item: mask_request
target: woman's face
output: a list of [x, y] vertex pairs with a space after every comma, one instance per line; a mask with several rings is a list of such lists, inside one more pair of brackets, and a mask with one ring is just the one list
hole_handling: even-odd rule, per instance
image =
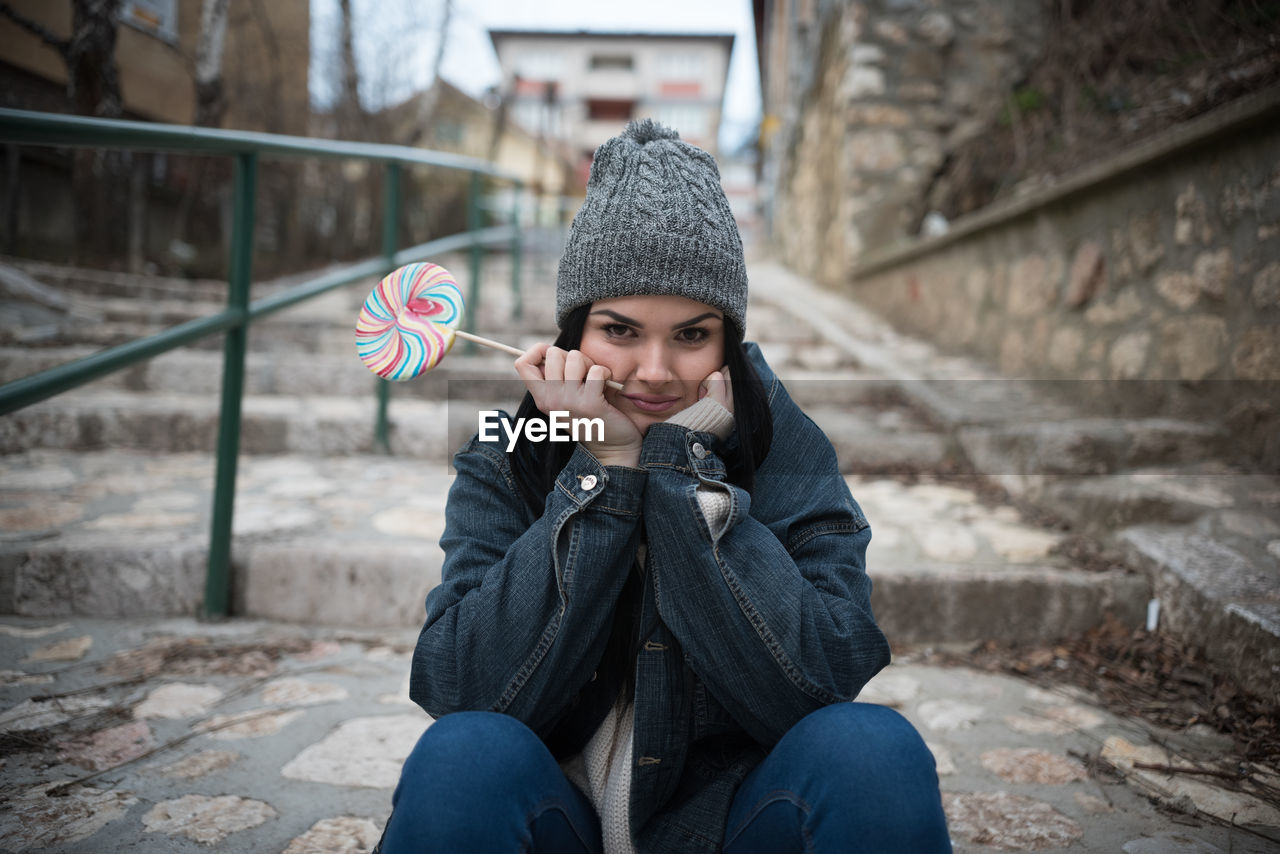
[[665, 295], [646, 295], [599, 300], [591, 305], [579, 350], [590, 359], [609, 368], [613, 379], [624, 384], [621, 392], [606, 387], [606, 398], [644, 434], [651, 424], [661, 422], [698, 401], [700, 381], [724, 365], [725, 339], [723, 311], [685, 297]]

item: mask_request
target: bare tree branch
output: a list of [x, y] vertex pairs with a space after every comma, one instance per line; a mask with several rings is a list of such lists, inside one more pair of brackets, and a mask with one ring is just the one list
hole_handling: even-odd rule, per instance
[[70, 49], [70, 39], [63, 39], [58, 37], [42, 25], [16, 12], [9, 3], [0, 2], [0, 13], [18, 25], [41, 39], [45, 44], [59, 52], [66, 59]]

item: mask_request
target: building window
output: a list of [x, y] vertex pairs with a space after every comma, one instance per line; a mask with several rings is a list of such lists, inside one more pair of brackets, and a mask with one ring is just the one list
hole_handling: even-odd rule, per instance
[[597, 54], [591, 56], [590, 65], [591, 70], [612, 70], [631, 71], [633, 67], [633, 60], [630, 55], [620, 54]]
[[658, 74], [661, 78], [677, 80], [701, 79], [705, 73], [705, 56], [697, 53], [677, 52], [663, 52], [658, 59]]
[[137, 29], [150, 33], [171, 43], [176, 43], [178, 38], [178, 0], [126, 0], [121, 9], [121, 21]]
[[555, 80], [561, 78], [563, 66], [562, 55], [553, 51], [542, 50], [531, 51], [519, 57], [514, 64], [519, 77], [533, 80], [544, 81]]
[[588, 118], [592, 120], [611, 121], [629, 121], [632, 117], [634, 106], [634, 101], [617, 99], [587, 99]]

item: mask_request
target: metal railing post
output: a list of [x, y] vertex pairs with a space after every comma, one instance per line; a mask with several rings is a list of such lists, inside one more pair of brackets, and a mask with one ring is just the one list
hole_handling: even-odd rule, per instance
[[[395, 269], [395, 257], [398, 245], [398, 220], [400, 203], [400, 165], [391, 161], [386, 166], [384, 177], [384, 206], [382, 244], [382, 255], [384, 262], [383, 276], [388, 274]], [[377, 408], [375, 424], [375, 445], [385, 453], [390, 454], [389, 425], [388, 413], [391, 383], [380, 377], [376, 379], [377, 389]]]
[[235, 158], [233, 198], [233, 217], [228, 278], [228, 310], [238, 315], [238, 322], [225, 332], [222, 395], [210, 542], [203, 615], [207, 617], [228, 616], [231, 584], [230, 574], [231, 540], [240, 434], [245, 355], [247, 347], [249, 294], [252, 270], [257, 163], [256, 153], [240, 153]]
[[[470, 247], [469, 262], [469, 292], [467, 300], [468, 309], [464, 315], [464, 327], [467, 332], [475, 333], [475, 315], [478, 308], [482, 252], [481, 247], [474, 244]], [[481, 181], [479, 172], [472, 172], [469, 189], [467, 213], [468, 229], [473, 234], [481, 228], [481, 212], [480, 203]], [[466, 340], [465, 349], [466, 354], [474, 353], [476, 344]]]
[[523, 315], [523, 303], [520, 282], [520, 274], [522, 247], [521, 240], [520, 207], [522, 183], [517, 181], [513, 184], [512, 223], [514, 228], [511, 249], [512, 278], [511, 282], [512, 296], [512, 314], [514, 319], [520, 319]]

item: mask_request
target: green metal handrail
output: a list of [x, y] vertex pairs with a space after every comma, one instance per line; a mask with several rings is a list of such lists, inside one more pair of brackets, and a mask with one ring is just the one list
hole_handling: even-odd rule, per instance
[[[224, 618], [229, 610], [231, 533], [235, 493], [248, 328], [252, 321], [358, 280], [384, 275], [399, 266], [449, 251], [469, 249], [472, 306], [477, 296], [483, 246], [510, 245], [517, 313], [519, 309], [520, 230], [519, 221], [520, 178], [477, 158], [392, 145], [352, 142], [0, 109], [0, 142], [16, 144], [128, 149], [230, 156], [234, 158], [232, 231], [228, 276], [228, 303], [224, 310], [0, 386], [0, 414], [6, 414], [214, 333], [224, 333], [224, 360], [214, 497], [203, 615]], [[252, 272], [254, 221], [258, 159], [262, 155], [349, 158], [384, 164], [383, 236], [380, 255], [336, 270], [255, 302], [249, 301]], [[397, 249], [401, 167], [419, 165], [466, 171], [472, 174], [467, 231], [403, 249]], [[483, 227], [479, 197], [482, 175], [513, 184], [512, 225]], [[375, 437], [380, 447], [389, 450], [387, 419], [389, 383], [379, 379]]]

